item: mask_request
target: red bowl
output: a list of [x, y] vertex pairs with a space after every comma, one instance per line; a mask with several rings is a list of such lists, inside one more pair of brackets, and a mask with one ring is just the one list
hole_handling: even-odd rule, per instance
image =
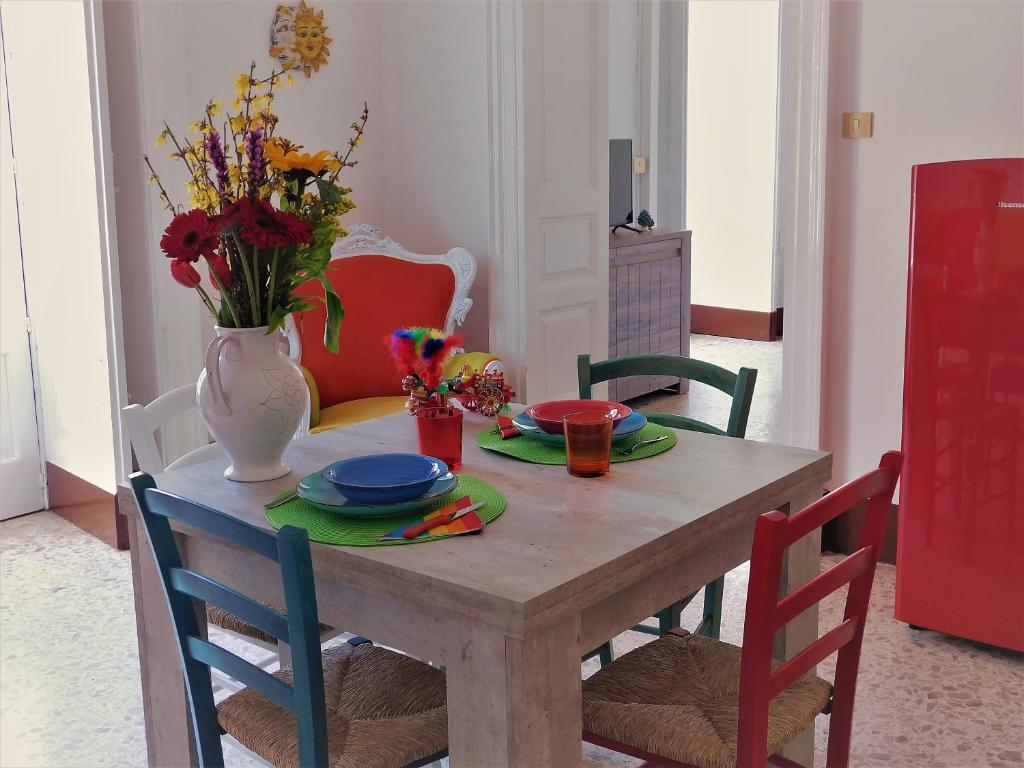
[[543, 431], [552, 434], [563, 434], [564, 427], [563, 422], [564, 416], [571, 413], [606, 414], [612, 416], [613, 428], [632, 413], [632, 409], [622, 404], [607, 401], [591, 400], [561, 400], [546, 402], [532, 406], [526, 410], [526, 414], [535, 421]]

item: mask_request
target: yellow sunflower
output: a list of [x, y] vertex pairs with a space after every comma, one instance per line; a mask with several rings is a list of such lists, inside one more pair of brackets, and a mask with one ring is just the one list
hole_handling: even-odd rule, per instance
[[305, 170], [315, 175], [320, 173], [326, 169], [336, 170], [338, 163], [336, 159], [329, 150], [322, 150], [314, 154], [300, 152], [301, 147], [279, 138], [269, 140], [265, 148], [266, 157], [272, 167], [285, 171], [298, 170]]

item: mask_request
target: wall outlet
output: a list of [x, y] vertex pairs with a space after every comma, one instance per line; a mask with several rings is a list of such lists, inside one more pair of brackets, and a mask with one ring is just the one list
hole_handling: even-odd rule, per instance
[[643, 174], [647, 173], [648, 167], [648, 158], [645, 156], [633, 156], [632, 160], [633, 166], [633, 174]]

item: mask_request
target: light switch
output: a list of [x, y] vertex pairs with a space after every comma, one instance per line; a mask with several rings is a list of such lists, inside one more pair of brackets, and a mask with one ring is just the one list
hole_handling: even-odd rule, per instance
[[873, 134], [873, 112], [849, 112], [843, 113], [842, 134], [843, 138], [870, 138]]
[[646, 156], [633, 156], [632, 163], [633, 161], [633, 174], [643, 174], [647, 173], [648, 167], [648, 160]]

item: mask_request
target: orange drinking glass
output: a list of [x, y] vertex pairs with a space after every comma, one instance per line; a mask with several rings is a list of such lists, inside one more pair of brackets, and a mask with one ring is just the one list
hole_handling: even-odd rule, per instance
[[563, 421], [567, 458], [567, 471], [572, 475], [580, 477], [592, 477], [603, 476], [609, 472], [613, 421], [610, 414], [590, 413], [581, 412], [565, 414]]
[[420, 454], [431, 456], [445, 462], [452, 472], [461, 469], [463, 422], [463, 411], [453, 407], [418, 408], [415, 414], [419, 438]]

